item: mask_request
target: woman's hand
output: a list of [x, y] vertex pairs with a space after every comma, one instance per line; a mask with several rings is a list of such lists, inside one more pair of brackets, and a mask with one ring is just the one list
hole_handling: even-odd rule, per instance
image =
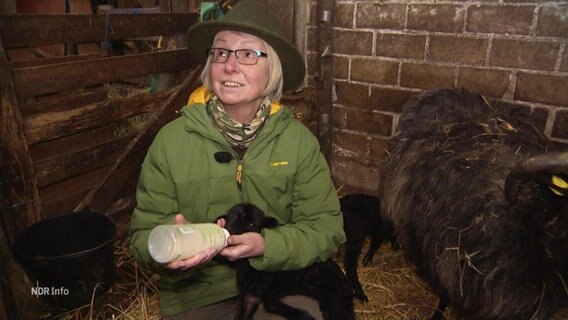
[[[198, 253], [186, 259], [173, 261], [162, 265], [164, 267], [170, 269], [186, 270], [190, 268], [211, 260], [217, 253], [217, 250], [213, 248], [209, 248], [208, 250], [198, 252]], [[181, 214], [177, 214], [174, 219], [175, 224], [185, 224], [185, 217]], [[221, 219], [216, 223], [222, 227], [225, 223], [225, 219]]]
[[240, 235], [234, 235], [230, 236], [227, 240], [228, 246], [222, 250], [221, 250], [219, 254], [225, 256], [228, 260], [233, 261], [240, 259], [245, 258], [260, 256], [264, 254], [265, 245], [264, 238], [261, 234], [253, 232], [248, 232]]

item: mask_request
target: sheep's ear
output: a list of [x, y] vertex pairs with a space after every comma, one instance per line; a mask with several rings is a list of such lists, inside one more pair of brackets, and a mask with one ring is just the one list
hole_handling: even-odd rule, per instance
[[216, 223], [221, 219], [225, 219], [225, 221], [227, 221], [228, 215], [222, 215], [220, 216], [216, 218], [215, 218], [213, 222]]
[[262, 222], [262, 228], [273, 228], [278, 226], [279, 224], [277, 220], [275, 218], [271, 217], [265, 217]]

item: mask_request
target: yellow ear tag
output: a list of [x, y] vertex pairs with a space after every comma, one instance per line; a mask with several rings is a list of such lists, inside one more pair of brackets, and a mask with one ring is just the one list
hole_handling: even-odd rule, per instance
[[561, 196], [565, 196], [565, 193], [562, 192], [558, 189], [568, 190], [568, 182], [561, 178], [561, 177], [555, 175], [551, 175], [551, 183], [552, 183], [554, 187], [550, 187], [551, 190], [557, 195]]

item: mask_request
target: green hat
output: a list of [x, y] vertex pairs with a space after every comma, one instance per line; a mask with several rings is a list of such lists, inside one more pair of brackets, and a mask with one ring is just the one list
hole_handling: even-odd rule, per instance
[[299, 51], [286, 38], [282, 36], [276, 17], [271, 14], [269, 8], [259, 3], [249, 0], [238, 2], [226, 15], [219, 20], [214, 20], [197, 23], [190, 27], [187, 33], [188, 45], [189, 52], [193, 60], [198, 63], [204, 64], [207, 59], [207, 50], [211, 47], [214, 37], [219, 31], [226, 30], [232, 30], [244, 32], [255, 36], [267, 42], [277, 53], [282, 64], [283, 76], [283, 91], [293, 90], [299, 86], [303, 80], [305, 75], [305, 66], [303, 58]]

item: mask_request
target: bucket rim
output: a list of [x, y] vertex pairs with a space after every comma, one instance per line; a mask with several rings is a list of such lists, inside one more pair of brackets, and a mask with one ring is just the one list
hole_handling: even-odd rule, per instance
[[[12, 252], [17, 256], [23, 259], [39, 262], [74, 258], [100, 249], [115, 241], [117, 237], [116, 232], [117, 227], [115, 221], [109, 216], [99, 212], [88, 210], [73, 212], [66, 213], [52, 217], [47, 218], [37, 221], [20, 234], [12, 246]], [[44, 257], [35, 257], [18, 250], [18, 244], [21, 240], [22, 236], [34, 229], [39, 228], [38, 226], [49, 222], [51, 221], [60, 219], [71, 215], [89, 215], [102, 217], [109, 222], [109, 226], [111, 227], [111, 237], [102, 243], [94, 247], [88, 249], [73, 253], [61, 255]]]

